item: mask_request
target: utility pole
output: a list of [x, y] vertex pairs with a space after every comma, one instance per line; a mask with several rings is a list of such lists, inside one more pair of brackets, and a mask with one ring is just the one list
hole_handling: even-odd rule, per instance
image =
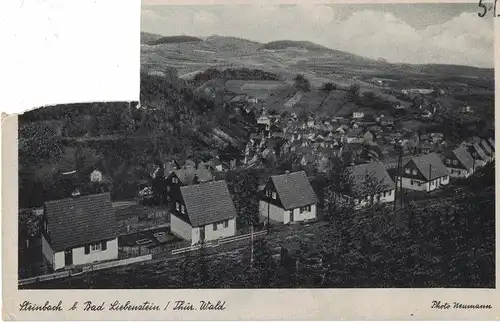
[[394, 212], [395, 212], [397, 204], [398, 188], [398, 182], [399, 182], [402, 175], [401, 174], [401, 169], [400, 160], [398, 156], [397, 168], [396, 177], [396, 182], [394, 199], [393, 208]]
[[429, 164], [429, 192], [431, 191], [431, 187], [432, 179], [431, 174], [432, 176], [432, 164]]
[[[403, 197], [404, 199], [404, 193], [402, 185], [402, 176], [401, 176], [398, 178], [400, 190], [400, 203], [402, 209], [404, 205]], [[402, 172], [403, 164], [403, 150], [401, 146], [400, 149], [399, 160], [398, 162]]]
[[251, 223], [251, 250], [250, 269], [253, 269], [254, 250], [254, 236], [253, 223]]
[[476, 172], [475, 171], [475, 163], [476, 161], [475, 154], [473, 154], [473, 166], [472, 173]]

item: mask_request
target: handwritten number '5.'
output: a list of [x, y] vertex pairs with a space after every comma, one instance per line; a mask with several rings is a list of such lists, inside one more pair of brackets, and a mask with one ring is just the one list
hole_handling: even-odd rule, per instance
[[482, 3], [482, 0], [479, 0], [478, 6], [484, 9], [483, 13], [479, 12], [478, 15], [479, 17], [483, 17], [485, 16], [487, 12], [487, 8], [485, 4]]

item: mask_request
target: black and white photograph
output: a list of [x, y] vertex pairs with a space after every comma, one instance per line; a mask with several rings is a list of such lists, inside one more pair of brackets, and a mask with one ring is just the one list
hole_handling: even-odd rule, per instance
[[495, 118], [494, 29], [492, 17], [481, 17], [483, 8], [476, 3], [348, 4], [256, 4], [174, 5], [142, 5], [140, 41], [140, 101], [73, 103], [39, 107], [18, 116], [18, 286], [19, 290], [104, 289], [292, 289], [381, 288], [495, 288]]

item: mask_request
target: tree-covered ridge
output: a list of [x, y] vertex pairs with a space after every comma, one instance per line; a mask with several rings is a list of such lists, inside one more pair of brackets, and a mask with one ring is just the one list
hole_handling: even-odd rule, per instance
[[[141, 104], [124, 102], [76, 104], [45, 107], [30, 111], [19, 117], [20, 203], [21, 207], [40, 206], [44, 201], [62, 197], [65, 193], [59, 192], [57, 183], [61, 173], [82, 165], [77, 171], [85, 176], [96, 167], [110, 177], [112, 198], [124, 198], [136, 196], [140, 183], [148, 183], [152, 167], [156, 164], [169, 159], [205, 161], [220, 154], [224, 158], [229, 137], [234, 145], [244, 141], [248, 135], [246, 120], [225, 105], [215, 104], [212, 100], [196, 95], [192, 86], [178, 79], [175, 70], [169, 69], [165, 76], [141, 74]], [[228, 137], [220, 137], [221, 133], [229, 134]], [[85, 158], [81, 156], [94, 156], [94, 158]], [[84, 153], [75, 153], [79, 149]]]
[[149, 43], [150, 45], [167, 44], [173, 43], [194, 42], [199, 42], [203, 41], [203, 40], [197, 37], [190, 36], [184, 35], [180, 35], [176, 36], [170, 36], [162, 37]]
[[327, 50], [331, 51], [331, 49], [321, 45], [319, 45], [309, 41], [304, 41], [282, 40], [278, 40], [276, 41], [272, 41], [267, 43], [262, 46], [263, 49], [275, 50], [284, 49], [291, 47], [304, 48], [304, 49], [313, 50]]
[[279, 81], [281, 78], [277, 74], [257, 69], [239, 68], [230, 68], [221, 70], [216, 68], [209, 68], [204, 71], [197, 74], [194, 77], [190, 82], [196, 86], [198, 86], [210, 80], [218, 79], [231, 80], [268, 80]]

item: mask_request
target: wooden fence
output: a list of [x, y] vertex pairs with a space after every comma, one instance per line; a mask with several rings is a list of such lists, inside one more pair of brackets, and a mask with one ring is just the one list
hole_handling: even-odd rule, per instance
[[[244, 240], [251, 239], [252, 233], [245, 234], [223, 238], [217, 239], [219, 240], [210, 241], [204, 244], [204, 247], [216, 247], [228, 243]], [[176, 255], [196, 250], [200, 249], [202, 245], [198, 244], [196, 245], [190, 246], [173, 250], [172, 251], [172, 255]], [[258, 231], [253, 233], [254, 238], [256, 238], [267, 234], [267, 231]]]
[[[145, 248], [133, 249], [133, 251], [121, 251], [128, 256], [133, 255], [135, 256], [113, 261], [91, 264], [71, 270], [61, 271], [45, 275], [37, 276], [18, 280], [18, 285], [20, 286], [32, 284], [38, 282], [80, 275], [87, 272], [115, 267], [123, 266], [134, 263], [151, 260], [155, 254], [164, 253], [169, 253], [173, 256], [200, 249], [201, 245], [199, 244], [191, 246], [181, 247], [188, 242], [182, 241], [184, 242], [154, 247], [156, 248]], [[229, 243], [239, 241], [251, 239], [252, 233], [245, 234], [223, 238], [205, 243], [204, 247], [212, 248]], [[266, 235], [267, 231], [263, 230], [254, 232], [252, 237], [257, 238]]]
[[91, 264], [78, 268], [71, 270], [60, 271], [50, 274], [32, 277], [18, 280], [18, 286], [22, 286], [44, 281], [57, 279], [61, 278], [65, 278], [71, 276], [77, 276], [90, 271], [100, 270], [110, 268], [117, 267], [139, 262], [150, 260], [152, 259], [152, 254], [142, 256], [100, 263]]

